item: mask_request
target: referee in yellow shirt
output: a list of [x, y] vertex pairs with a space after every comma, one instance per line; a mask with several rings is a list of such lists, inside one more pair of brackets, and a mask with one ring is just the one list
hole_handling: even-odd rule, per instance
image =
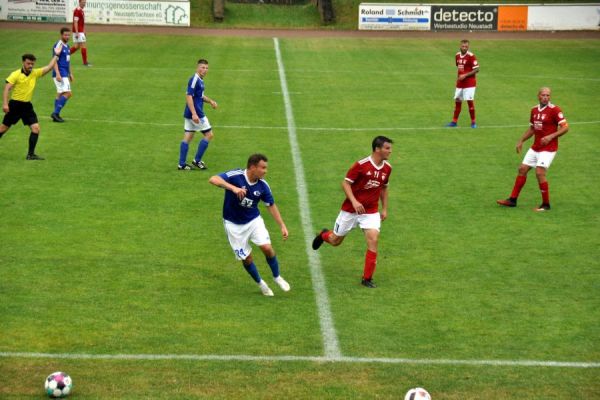
[[[37, 79], [45, 75], [52, 70], [62, 50], [62, 46], [53, 49], [55, 54], [49, 64], [42, 68], [34, 68], [36, 57], [31, 54], [26, 54], [22, 56], [22, 68], [11, 73], [6, 79], [6, 84], [3, 93], [3, 98], [2, 109], [5, 114], [0, 129], [0, 138], [9, 130], [11, 126], [22, 120], [23, 124], [29, 126], [31, 131], [29, 138], [29, 148], [26, 160], [42, 160], [44, 159], [34, 153], [40, 131], [38, 120], [31, 101], [36, 83]], [[12, 94], [9, 102], [9, 94], [12, 89]]]

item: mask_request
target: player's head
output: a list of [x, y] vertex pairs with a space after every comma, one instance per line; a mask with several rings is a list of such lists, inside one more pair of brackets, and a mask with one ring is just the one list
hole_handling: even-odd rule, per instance
[[36, 57], [32, 54], [27, 53], [29, 54], [26, 54], [22, 55], [23, 69], [25, 72], [30, 73], [35, 65]]
[[65, 27], [64, 27], [60, 29], [61, 39], [64, 43], [67, 43], [70, 37], [71, 31], [69, 28]]
[[208, 61], [205, 59], [199, 59], [197, 63], [197, 71], [198, 75], [203, 78], [207, 73], [208, 69]]
[[372, 147], [373, 153], [377, 155], [383, 159], [383, 160], [387, 160], [392, 152], [392, 143], [393, 143], [392, 139], [388, 138], [384, 136], [378, 136], [373, 139], [372, 143]]
[[84, 8], [86, 4], [86, 0], [79, 0], [79, 6], [80, 8]]
[[267, 165], [268, 160], [266, 156], [260, 153], [256, 153], [249, 156], [247, 163], [247, 170], [251, 178], [258, 179], [262, 179], [266, 175], [267, 171], [268, 163]]
[[469, 40], [465, 39], [462, 39], [460, 43], [460, 50], [462, 54], [466, 54], [466, 53], [469, 49], [469, 44], [470, 46]]
[[549, 103], [551, 94], [551, 89], [548, 87], [541, 87], [538, 92], [538, 99], [541, 105], [545, 105]]

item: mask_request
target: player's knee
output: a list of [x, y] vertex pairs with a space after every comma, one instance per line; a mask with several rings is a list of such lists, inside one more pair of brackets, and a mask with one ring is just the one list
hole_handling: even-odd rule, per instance
[[546, 169], [542, 168], [536, 168], [536, 177], [539, 179], [545, 179], [546, 175]]
[[213, 131], [209, 131], [205, 133], [204, 137], [209, 141], [211, 141], [212, 140], [214, 136], [212, 132]]

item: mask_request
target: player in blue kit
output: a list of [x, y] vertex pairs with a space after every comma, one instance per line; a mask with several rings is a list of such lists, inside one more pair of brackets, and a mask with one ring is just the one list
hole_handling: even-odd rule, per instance
[[57, 95], [54, 104], [54, 111], [51, 115], [51, 119], [55, 122], [61, 123], [65, 120], [60, 116], [60, 113], [72, 95], [71, 88], [71, 84], [73, 80], [70, 64], [70, 50], [68, 44], [71, 32], [69, 28], [64, 27], [60, 30], [61, 38], [55, 44], [53, 48], [53, 53], [59, 46], [63, 46], [56, 63], [53, 68], [52, 76], [57, 90]]
[[186, 160], [190, 142], [192, 141], [196, 132], [200, 131], [205, 136], [200, 142], [195, 156], [192, 165], [199, 169], [206, 169], [206, 164], [201, 160], [213, 136], [211, 125], [203, 110], [203, 106], [205, 102], [210, 104], [213, 109], [217, 109], [217, 103], [204, 94], [205, 87], [203, 80], [208, 71], [208, 61], [203, 58], [198, 61], [196, 73], [190, 79], [188, 83], [186, 97], [186, 104], [184, 112], [184, 137], [180, 145], [180, 154], [178, 168], [180, 170], [191, 170], [193, 166], [187, 165]]
[[269, 185], [263, 179], [267, 172], [267, 157], [261, 154], [253, 154], [248, 158], [246, 170], [238, 169], [232, 170], [213, 176], [208, 180], [211, 184], [225, 189], [225, 195], [223, 209], [224, 226], [231, 246], [237, 259], [242, 261], [243, 266], [258, 285], [265, 296], [273, 296], [273, 292], [261, 277], [254, 263], [251, 253], [252, 249], [249, 243], [250, 240], [261, 249], [271, 270], [274, 280], [283, 291], [290, 291], [290, 285], [280, 275], [278, 261], [267, 230], [258, 208], [259, 201], [263, 201], [272, 216], [279, 226], [284, 240], [288, 238], [288, 231], [273, 198]]

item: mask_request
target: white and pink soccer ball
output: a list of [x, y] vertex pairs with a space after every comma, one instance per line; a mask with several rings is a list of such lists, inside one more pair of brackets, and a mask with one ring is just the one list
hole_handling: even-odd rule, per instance
[[63, 398], [69, 395], [73, 387], [73, 383], [71, 377], [67, 374], [63, 372], [54, 372], [46, 378], [45, 385], [45, 390], [47, 395], [52, 398]]
[[421, 388], [413, 388], [408, 391], [405, 396], [404, 400], [431, 400], [431, 397], [429, 393], [425, 389]]

